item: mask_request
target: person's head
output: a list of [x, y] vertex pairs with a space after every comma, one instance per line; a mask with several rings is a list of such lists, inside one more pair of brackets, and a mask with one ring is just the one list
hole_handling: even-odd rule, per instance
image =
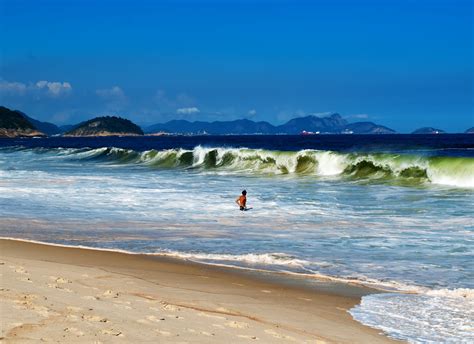
[[246, 196], [247, 192], [248, 191], [244, 190], [242, 191], [242, 195]]

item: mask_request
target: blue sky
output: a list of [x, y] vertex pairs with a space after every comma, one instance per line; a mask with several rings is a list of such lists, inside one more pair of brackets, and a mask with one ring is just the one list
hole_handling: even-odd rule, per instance
[[98, 115], [117, 114], [131, 119], [140, 124], [151, 124], [177, 118], [193, 120], [221, 120], [248, 118], [278, 124], [297, 116], [338, 112], [351, 121], [370, 120], [405, 133], [422, 126], [432, 126], [451, 131], [463, 131], [474, 124], [473, 61], [473, 2], [469, 0], [415, 0], [233, 1], [75, 1], [44, 1], [0, 0], [0, 103], [23, 111], [33, 117], [59, 124], [73, 123]]

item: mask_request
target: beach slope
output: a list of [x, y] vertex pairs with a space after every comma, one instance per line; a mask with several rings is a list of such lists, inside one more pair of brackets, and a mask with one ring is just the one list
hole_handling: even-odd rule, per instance
[[296, 277], [251, 272], [205, 265], [168, 258], [47, 245], [13, 240], [0, 239], [0, 280], [1, 338], [5, 343], [44, 342], [137, 343], [155, 342], [166, 343], [247, 343], [251, 342], [268, 343], [357, 343], [374, 343], [393, 342], [377, 331], [363, 326], [352, 319], [346, 311], [359, 302], [361, 296], [373, 292], [369, 289], [325, 281], [304, 282]]

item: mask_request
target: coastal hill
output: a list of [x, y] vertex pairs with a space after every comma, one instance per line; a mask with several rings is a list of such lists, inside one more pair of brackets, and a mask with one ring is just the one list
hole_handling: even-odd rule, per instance
[[[62, 135], [67, 136], [131, 136], [149, 134], [217, 135], [280, 134], [292, 135], [318, 133], [325, 134], [393, 134], [397, 132], [387, 127], [371, 122], [356, 122], [350, 123], [339, 114], [335, 113], [325, 117], [320, 117], [312, 115], [294, 118], [283, 124], [275, 126], [265, 121], [258, 122], [247, 119], [243, 119], [228, 121], [216, 121], [212, 122], [200, 121], [174, 120], [149, 126], [144, 130], [129, 120], [114, 116], [97, 117], [74, 125], [66, 125], [58, 126], [52, 123], [39, 121], [18, 110], [12, 110], [0, 105], [0, 137], [22, 137]], [[444, 130], [428, 127], [423, 127], [412, 132], [412, 134], [445, 134]], [[465, 133], [474, 133], [474, 127], [466, 129]]]
[[351, 133], [362, 134], [393, 134], [397, 132], [394, 130], [384, 126], [375, 124], [376, 123], [370, 122], [354, 122], [356, 123], [351, 123], [346, 125], [344, 128], [347, 131]]
[[412, 132], [412, 134], [442, 134], [446, 132], [442, 130], [430, 127], [422, 127], [424, 128], [420, 128]]
[[202, 121], [190, 122], [186, 120], [172, 120], [166, 123], [153, 125], [145, 129], [145, 132], [150, 133], [163, 132], [185, 134], [202, 134], [204, 133], [217, 135], [228, 134], [266, 133], [273, 133], [275, 128], [274, 126], [267, 122], [256, 122], [246, 119], [239, 119], [241, 120], [206, 122]]
[[336, 113], [326, 117], [309, 116], [296, 118], [290, 120], [283, 125], [275, 126], [267, 122], [256, 122], [246, 119], [231, 121], [224, 121], [206, 122], [200, 121], [192, 122], [184, 120], [173, 120], [165, 123], [161, 123], [150, 126], [144, 130], [148, 133], [155, 133], [160, 132], [184, 134], [202, 134], [204, 133], [217, 135], [230, 134], [299, 134], [304, 131], [309, 132], [332, 133], [376, 134], [395, 133], [395, 131], [386, 127], [370, 122], [363, 122], [349, 123], [340, 115]]
[[40, 131], [49, 136], [60, 134], [61, 132], [60, 128], [54, 124], [49, 122], [43, 122], [32, 118], [26, 115], [25, 113], [18, 111], [21, 115], [37, 128]]
[[63, 136], [75, 137], [90, 136], [136, 136], [143, 135], [143, 132], [141, 128], [129, 120], [123, 118], [112, 116], [106, 116], [104, 117], [97, 117], [79, 124], [69, 131], [63, 134]]
[[26, 119], [20, 111], [12, 110], [2, 106], [0, 106], [0, 137], [7, 137], [11, 138], [16, 137], [24, 137], [45, 136], [45, 134], [37, 129], [28, 119]]
[[302, 117], [295, 118], [290, 120], [284, 124], [276, 127], [276, 132], [280, 133], [291, 134], [298, 134], [303, 131], [316, 132], [326, 132], [341, 131], [339, 130], [349, 123], [338, 114], [336, 113], [330, 116], [326, 117], [318, 117], [313, 115]]

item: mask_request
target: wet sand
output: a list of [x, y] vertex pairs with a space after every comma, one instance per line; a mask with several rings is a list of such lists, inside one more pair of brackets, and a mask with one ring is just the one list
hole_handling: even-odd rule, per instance
[[376, 330], [364, 326], [353, 320], [347, 310], [359, 303], [361, 296], [376, 292], [368, 288], [321, 280], [309, 280], [290, 275], [274, 274], [212, 266], [159, 256], [135, 255], [115, 252], [55, 246], [12, 240], [0, 239], [0, 309], [1, 313], [0, 336], [7, 343], [37, 342], [134, 343], [156, 342], [163, 343], [347, 343], [379, 343], [398, 342], [389, 339]]

